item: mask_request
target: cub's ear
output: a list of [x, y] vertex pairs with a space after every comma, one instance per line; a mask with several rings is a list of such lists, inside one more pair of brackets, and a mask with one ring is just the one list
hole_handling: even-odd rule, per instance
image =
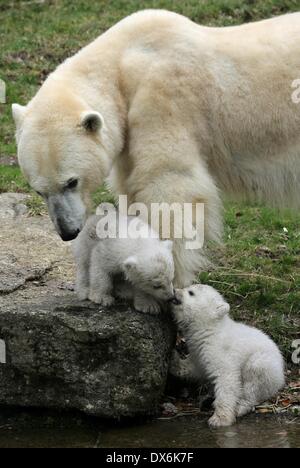
[[138, 260], [137, 257], [133, 256], [131, 256], [123, 263], [123, 267], [125, 274], [128, 273], [132, 272], [132, 271], [136, 270], [138, 264]]
[[164, 243], [165, 247], [171, 251], [172, 253], [173, 249], [173, 242], [169, 240], [168, 240], [164, 241]]
[[222, 318], [229, 314], [230, 310], [230, 305], [224, 301], [220, 302], [219, 301], [216, 305], [216, 314], [217, 318]]
[[26, 106], [22, 106], [18, 104], [12, 104], [12, 112], [13, 118], [17, 128], [18, 129], [20, 128], [24, 119], [24, 117], [26, 110]]
[[86, 111], [81, 114], [81, 124], [83, 128], [87, 131], [91, 133], [95, 133], [99, 131], [100, 131], [104, 124], [104, 120], [102, 116], [99, 112], [93, 111]]

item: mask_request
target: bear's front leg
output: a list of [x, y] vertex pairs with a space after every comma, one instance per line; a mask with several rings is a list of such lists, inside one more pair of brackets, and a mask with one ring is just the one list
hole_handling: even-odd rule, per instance
[[156, 300], [150, 296], [142, 292], [138, 291], [136, 291], [134, 297], [134, 307], [137, 311], [150, 314], [159, 314], [161, 310], [160, 306]]
[[88, 299], [89, 295], [89, 274], [88, 270], [86, 271], [82, 271], [78, 270], [77, 274], [76, 287], [76, 291], [78, 298], [80, 301], [84, 301]]
[[239, 374], [238, 372], [223, 368], [215, 383], [215, 400], [214, 404], [215, 412], [209, 421], [209, 426], [213, 428], [226, 427], [233, 425], [236, 421], [237, 413], [237, 408], [241, 393], [241, 384]]
[[90, 252], [86, 249], [81, 249], [84, 251], [80, 251], [80, 254], [76, 252], [75, 255], [77, 266], [76, 285], [75, 289], [79, 300], [82, 301], [87, 300], [89, 296], [90, 276]]
[[[118, 181], [124, 179], [124, 173], [128, 174], [123, 190], [129, 196], [128, 203], [144, 203], [148, 208], [147, 216], [143, 219], [149, 223], [151, 217], [152, 227], [164, 238], [170, 238], [174, 241], [175, 287], [182, 288], [191, 285], [201, 270], [205, 271], [209, 264], [204, 246], [202, 241], [220, 241], [222, 234], [222, 205], [217, 185], [208, 168], [205, 140], [202, 149], [200, 139], [195, 137], [194, 121], [206, 121], [205, 116], [197, 115], [197, 119], [183, 119], [181, 94], [176, 91], [172, 96], [168, 81], [157, 81], [152, 82], [144, 82], [134, 99], [128, 115], [128, 124], [130, 140], [127, 145], [129, 149], [128, 160], [123, 158], [110, 181], [117, 194], [120, 188]], [[163, 216], [155, 211], [163, 202], [165, 209], [164, 230], [161, 222]], [[172, 211], [179, 212], [174, 204], [182, 206], [178, 216], [173, 215]], [[184, 218], [188, 218], [189, 223], [183, 223]], [[204, 217], [201, 213], [204, 208]], [[173, 217], [174, 223], [170, 222]]]
[[93, 259], [91, 264], [90, 277], [90, 290], [89, 299], [93, 302], [102, 306], [107, 307], [111, 306], [115, 301], [114, 297], [112, 296], [113, 288], [113, 281], [111, 275], [106, 271], [102, 268], [98, 261]]

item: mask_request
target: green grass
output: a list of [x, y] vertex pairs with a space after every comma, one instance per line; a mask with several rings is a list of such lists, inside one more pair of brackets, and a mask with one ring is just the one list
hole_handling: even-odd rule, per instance
[[30, 188], [29, 186], [21, 174], [19, 167], [9, 166], [0, 166], [0, 193], [7, 192], [30, 192]]
[[[31, 193], [18, 168], [2, 166], [1, 161], [15, 155], [14, 129], [10, 108], [12, 102], [27, 103], [47, 76], [59, 63], [96, 37], [121, 18], [137, 10], [145, 8], [165, 8], [184, 14], [196, 22], [208, 25], [231, 25], [260, 19], [300, 9], [300, 0], [209, 0], [158, 0], [148, 1], [126, 0], [49, 0], [39, 4], [32, 1], [0, 1], [0, 76], [7, 84], [7, 105], [0, 105], [0, 192], [17, 191]], [[216, 250], [217, 270], [201, 275], [201, 279], [218, 288], [231, 303], [234, 316], [261, 327], [273, 336], [283, 349], [287, 357], [291, 355], [291, 342], [300, 328], [299, 308], [300, 304], [300, 241], [299, 236], [300, 216], [296, 214], [281, 213], [262, 207], [246, 205], [226, 204], [226, 231], [224, 247]], [[37, 215], [45, 211], [44, 203], [33, 193], [28, 203], [31, 214]], [[95, 204], [104, 199], [110, 201], [111, 197], [102, 187], [94, 196]]]

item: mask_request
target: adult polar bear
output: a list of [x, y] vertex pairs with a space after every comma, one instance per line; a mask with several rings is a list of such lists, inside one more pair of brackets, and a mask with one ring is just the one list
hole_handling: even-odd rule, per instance
[[[130, 202], [206, 203], [206, 240], [218, 240], [222, 232], [222, 212], [219, 190], [234, 194], [251, 196], [280, 204], [299, 202], [300, 162], [300, 107], [292, 102], [292, 82], [300, 76], [300, 13], [246, 25], [219, 29], [199, 26], [182, 16], [170, 12], [150, 10], [137, 13], [123, 20], [59, 67], [46, 81], [32, 101], [25, 107], [13, 105], [13, 113], [17, 128], [18, 154], [21, 167], [31, 186], [47, 200], [50, 214], [58, 232], [65, 241], [75, 238], [84, 225], [91, 193], [109, 176], [112, 189], [117, 194], [127, 194]], [[176, 282], [179, 287], [190, 284], [196, 271], [204, 267], [205, 254], [184, 249], [184, 241], [176, 240], [175, 245]]]

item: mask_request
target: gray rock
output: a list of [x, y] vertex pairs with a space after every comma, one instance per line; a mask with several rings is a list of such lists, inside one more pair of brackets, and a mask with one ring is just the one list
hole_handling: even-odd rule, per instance
[[5, 216], [7, 204], [7, 200], [14, 200], [13, 194], [2, 194], [0, 199], [0, 294], [7, 294], [16, 291], [25, 286], [31, 281], [40, 280], [48, 271], [54, 271], [53, 277], [59, 279], [72, 280], [74, 275], [74, 264], [69, 245], [62, 242], [54, 230], [51, 221], [47, 216], [31, 217], [21, 215], [15, 216]]
[[25, 203], [30, 196], [25, 194], [19, 193], [5, 193], [0, 195], [0, 218], [7, 218], [12, 219], [21, 216], [25, 215], [27, 213], [28, 209]]
[[126, 305], [119, 305], [109, 310], [105, 310], [89, 303], [78, 304], [72, 295], [62, 298], [50, 298], [38, 305], [13, 306], [0, 312], [0, 338], [6, 343], [6, 364], [0, 364], [0, 404], [30, 407], [41, 407], [71, 409], [78, 409], [86, 413], [107, 418], [131, 417], [154, 414], [157, 410], [164, 392], [167, 377], [169, 358], [174, 342], [174, 331], [170, 317], [166, 312], [158, 316], [150, 316], [130, 310]]
[[27, 281], [31, 281], [38, 280], [45, 274], [50, 265], [46, 265], [41, 266], [37, 265], [30, 266], [24, 266], [20, 265], [16, 257], [10, 254], [8, 255], [0, 254], [0, 294], [7, 294], [15, 291], [21, 287], [24, 286]]

